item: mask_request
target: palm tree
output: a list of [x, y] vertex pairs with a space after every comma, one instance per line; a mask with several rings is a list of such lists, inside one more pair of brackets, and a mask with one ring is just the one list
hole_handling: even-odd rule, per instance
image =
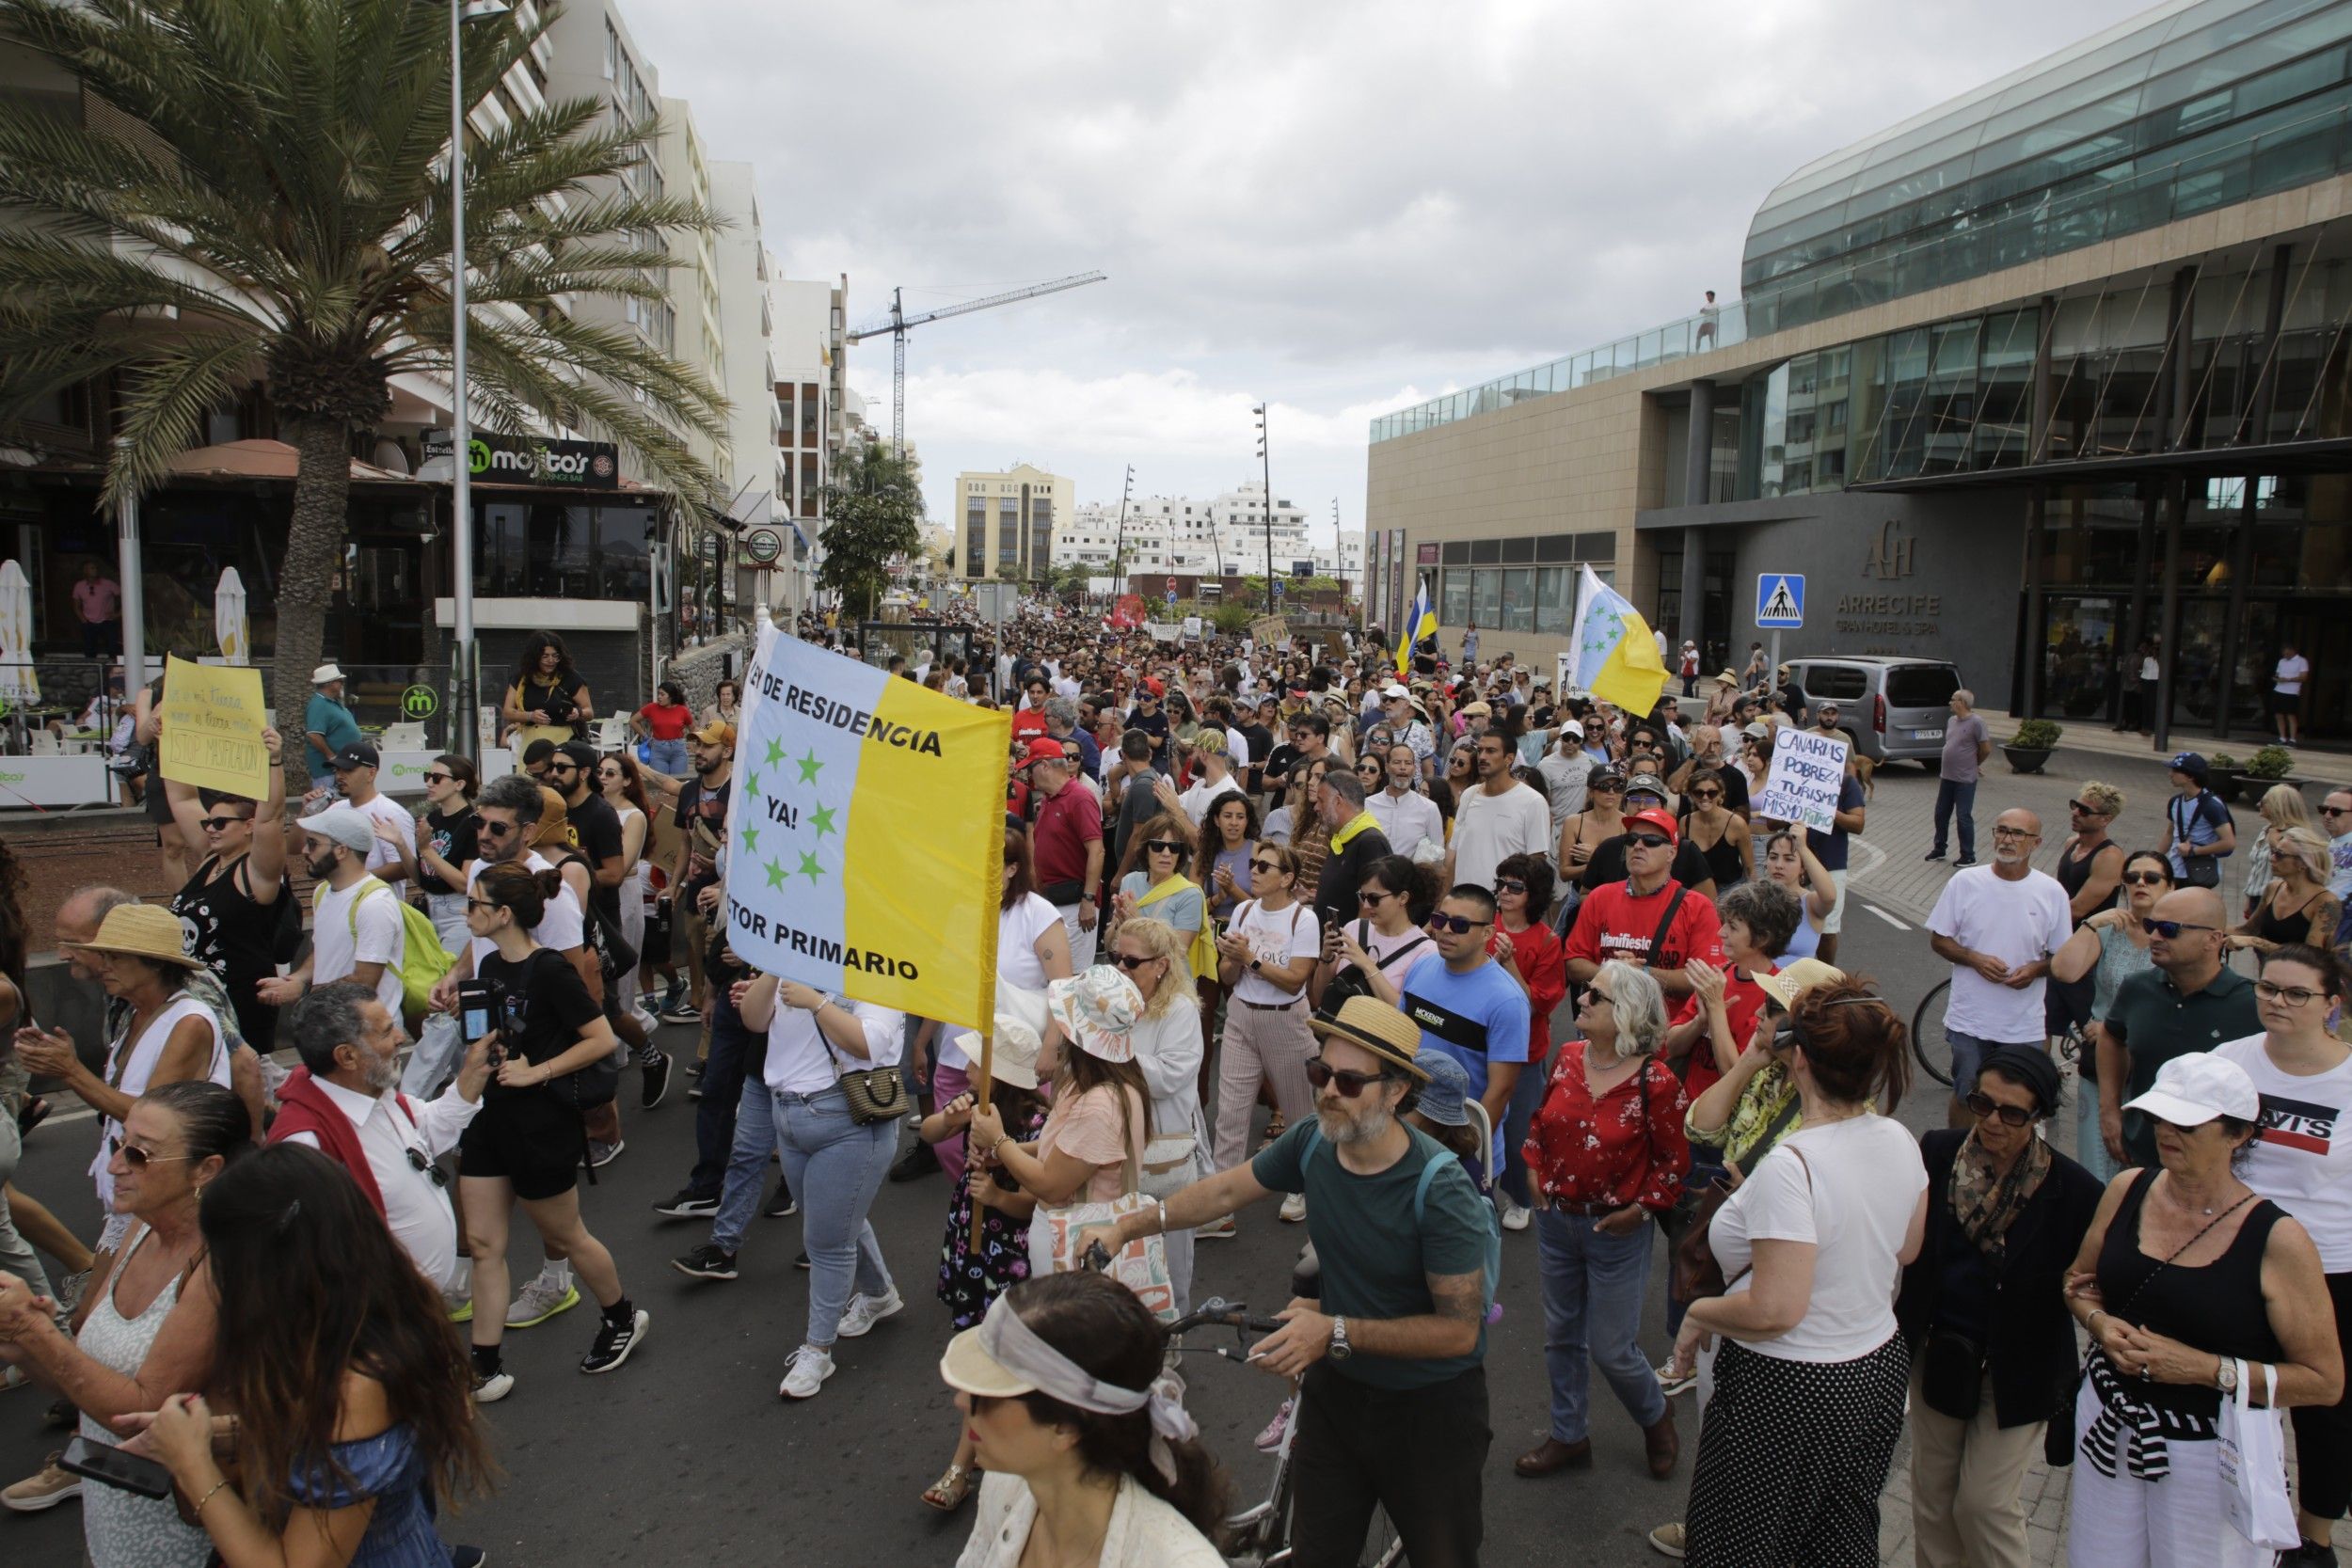
[[[209, 412], [258, 379], [300, 459], [279, 584], [275, 688], [280, 731], [296, 735], [346, 530], [350, 456], [390, 406], [389, 380], [404, 372], [448, 377], [452, 334], [448, 12], [425, 0], [0, 0], [0, 41], [44, 54], [89, 107], [62, 117], [24, 94], [0, 98], [0, 209], [18, 221], [0, 230], [0, 423], [58, 389], [110, 374], [117, 392], [118, 437], [100, 504], [117, 506], [157, 482]], [[689, 434], [723, 440], [724, 399], [706, 377], [622, 327], [577, 320], [571, 303], [588, 295], [662, 300], [667, 232], [715, 225], [698, 203], [635, 193], [660, 128], [654, 120], [599, 125], [600, 101], [580, 97], [510, 115], [506, 130], [470, 139], [466, 167], [469, 378], [477, 417], [487, 428], [519, 433], [539, 420], [615, 439], [655, 481], [707, 495], [713, 477], [685, 445]], [[463, 91], [480, 104], [554, 21], [552, 6], [532, 25], [505, 13], [465, 22]]]
[[818, 585], [841, 592], [845, 607], [863, 602], [867, 618], [874, 616], [893, 562], [920, 552], [925, 507], [914, 461], [878, 441], [846, 450], [833, 480], [825, 487], [826, 524], [818, 538], [824, 553], [818, 569]]

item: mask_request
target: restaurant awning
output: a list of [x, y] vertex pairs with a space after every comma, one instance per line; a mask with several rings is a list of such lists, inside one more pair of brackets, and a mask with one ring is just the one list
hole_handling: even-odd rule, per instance
[[[296, 477], [299, 457], [295, 447], [280, 441], [255, 438], [197, 448], [177, 453], [168, 464], [172, 472], [183, 477], [220, 479], [275, 479], [292, 481]], [[350, 478], [355, 482], [405, 483], [415, 483], [409, 476], [352, 458]]]

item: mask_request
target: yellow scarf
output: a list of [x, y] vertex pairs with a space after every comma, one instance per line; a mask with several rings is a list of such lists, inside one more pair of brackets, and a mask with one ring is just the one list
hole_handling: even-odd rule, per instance
[[[1203, 892], [1200, 928], [1192, 933], [1186, 958], [1196, 978], [1216, 974], [1217, 957], [1206, 895]], [[1138, 912], [1156, 903], [1186, 890], [1200, 891], [1198, 886], [1181, 874], [1172, 875], [1149, 890], [1135, 905]]]

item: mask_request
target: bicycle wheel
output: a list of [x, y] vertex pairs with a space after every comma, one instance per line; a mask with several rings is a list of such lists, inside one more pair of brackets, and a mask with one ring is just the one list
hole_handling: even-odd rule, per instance
[[1911, 1032], [1914, 1053], [1923, 1070], [1939, 1083], [1948, 1086], [1952, 1085], [1951, 1050], [1944, 1027], [1945, 1001], [1951, 983], [1947, 978], [1931, 990], [1921, 1001], [1911, 1022]]
[[1383, 1507], [1375, 1507], [1364, 1543], [1358, 1559], [1360, 1568], [1395, 1568], [1404, 1561], [1402, 1544]]

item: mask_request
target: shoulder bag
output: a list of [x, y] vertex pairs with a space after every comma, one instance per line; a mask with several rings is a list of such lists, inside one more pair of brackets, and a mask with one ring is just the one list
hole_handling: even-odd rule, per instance
[[[1051, 1208], [1041, 1206], [1034, 1212], [1030, 1232], [1030, 1268], [1035, 1273], [1071, 1273], [1082, 1267], [1075, 1242], [1088, 1228], [1114, 1224], [1132, 1212], [1159, 1205], [1141, 1191], [1139, 1166], [1130, 1140], [1123, 1166], [1122, 1194], [1111, 1200], [1080, 1200]], [[1129, 1290], [1162, 1323], [1172, 1323], [1178, 1316], [1171, 1279], [1167, 1267], [1164, 1234], [1155, 1234], [1133, 1240], [1111, 1258], [1106, 1275]]]
[[[1709, 1232], [1713, 1216], [1737, 1189], [1720, 1176], [1700, 1194], [1671, 1260], [1674, 1295], [1683, 1303], [1725, 1293], [1729, 1283], [1712, 1252]], [[1801, 1101], [1793, 1093], [1752, 1148], [1769, 1151], [1785, 1135], [1801, 1113]]]
[[[836, 1082], [843, 1090], [851, 1120], [858, 1125], [870, 1125], [894, 1119], [907, 1113], [904, 1077], [898, 1066], [852, 1069], [812, 1014], [812, 1025], [836, 1063]], [[828, 998], [837, 1006], [845, 1006], [836, 998]]]
[[[2183, 860], [2185, 868], [2184, 879], [2187, 885], [2207, 888], [2218, 887], [2220, 879], [2219, 857], [2209, 855], [2191, 855], [2184, 853]], [[2188, 840], [2189, 829], [2207, 796], [2201, 792], [2192, 800], [2185, 802], [2188, 809], [2184, 813], [2182, 798], [2174, 797], [2168, 808], [2168, 816], [2174, 829], [2176, 842]]]
[[[1325, 988], [1320, 1011], [1327, 1015], [1335, 1016], [1343, 1003], [1355, 996], [1376, 996], [1366, 972], [1352, 966], [1338, 972]], [[1376, 962], [1385, 969], [1386, 962], [1400, 958], [1429, 942], [1425, 934], [1417, 936]], [[1368, 952], [1369, 920], [1359, 920], [1356, 942]]]

